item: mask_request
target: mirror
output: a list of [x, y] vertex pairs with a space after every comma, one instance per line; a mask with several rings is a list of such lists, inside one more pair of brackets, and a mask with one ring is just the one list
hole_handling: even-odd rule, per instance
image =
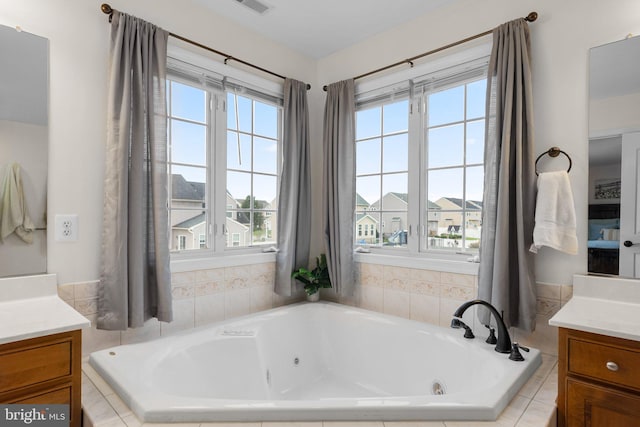
[[640, 278], [640, 225], [640, 204], [638, 176], [640, 167], [640, 37], [630, 37], [623, 40], [592, 48], [590, 52], [589, 85], [589, 193], [588, 226], [588, 272]]
[[[23, 234], [23, 238], [13, 232], [0, 241], [0, 277], [46, 273], [46, 197], [48, 165], [48, 39], [0, 25], [0, 59], [1, 63], [0, 96], [0, 204], [4, 213], [10, 204], [13, 212], [27, 212], [33, 226], [33, 232]], [[0, 237], [13, 229], [16, 220], [8, 221], [9, 215], [4, 214], [4, 221], [0, 217]], [[14, 184], [18, 169], [22, 184], [22, 191]], [[7, 187], [12, 197], [7, 195]]]

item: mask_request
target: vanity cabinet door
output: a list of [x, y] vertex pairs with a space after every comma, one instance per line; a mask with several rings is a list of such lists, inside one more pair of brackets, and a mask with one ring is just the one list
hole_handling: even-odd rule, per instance
[[571, 379], [567, 379], [567, 407], [569, 416], [567, 422], [567, 427], [627, 427], [638, 426], [640, 422], [640, 396]]

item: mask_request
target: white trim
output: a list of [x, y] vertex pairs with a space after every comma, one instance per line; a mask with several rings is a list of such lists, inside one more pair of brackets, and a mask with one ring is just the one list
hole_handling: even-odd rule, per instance
[[284, 82], [276, 82], [262, 78], [256, 75], [240, 69], [225, 65], [224, 63], [207, 56], [190, 51], [171, 42], [170, 38], [167, 49], [167, 56], [178, 60], [233, 79], [243, 82], [261, 89], [259, 90], [281, 98], [283, 96]]
[[492, 39], [479, 42], [476, 44], [454, 53], [449, 52], [445, 55], [407, 69], [393, 73], [371, 80], [367, 80], [356, 84], [356, 94], [360, 94], [389, 86], [397, 86], [403, 83], [406, 85], [406, 81], [413, 79], [451, 67], [482, 58], [490, 55], [492, 46]]
[[357, 252], [353, 254], [355, 262], [410, 268], [464, 274], [478, 275], [479, 265], [478, 263], [450, 259], [455, 256], [448, 256], [435, 257], [433, 254], [428, 257], [422, 256], [415, 256], [405, 255], [401, 256], [395, 255], [387, 255], [368, 253], [361, 253]]
[[276, 258], [275, 253], [253, 253], [251, 254], [236, 255], [222, 254], [205, 258], [177, 259], [171, 260], [171, 272], [176, 273], [227, 267], [241, 266], [275, 262]]

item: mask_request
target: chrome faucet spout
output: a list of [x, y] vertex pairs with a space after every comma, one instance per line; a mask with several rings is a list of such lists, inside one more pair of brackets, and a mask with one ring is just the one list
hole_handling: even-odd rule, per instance
[[465, 311], [470, 307], [474, 305], [481, 305], [486, 307], [493, 315], [496, 320], [498, 332], [497, 342], [495, 348], [496, 351], [502, 353], [510, 353], [512, 345], [508, 330], [502, 316], [494, 306], [483, 300], [478, 299], [476, 300], [469, 301], [463, 304], [454, 312], [453, 316], [461, 319]]

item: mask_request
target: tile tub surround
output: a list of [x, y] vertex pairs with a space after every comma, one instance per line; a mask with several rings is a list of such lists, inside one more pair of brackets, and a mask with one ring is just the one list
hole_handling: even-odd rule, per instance
[[83, 391], [84, 427], [167, 427], [242, 427], [476, 427], [555, 427], [557, 380], [557, 357], [550, 355], [542, 354], [542, 364], [529, 380], [522, 388], [495, 422], [444, 421], [414, 422], [363, 421], [351, 422], [326, 421], [310, 422], [260, 422], [238, 423], [204, 423], [164, 424], [142, 423], [88, 363], [83, 363]]
[[126, 331], [106, 331], [96, 329], [98, 281], [65, 284], [57, 286], [59, 297], [91, 321], [91, 327], [83, 330], [83, 354], [87, 355], [94, 351], [124, 344], [145, 341], [222, 320], [256, 312], [299, 301], [305, 298], [303, 292], [290, 298], [281, 297], [273, 293], [273, 286], [275, 275], [275, 264], [271, 262], [240, 266], [227, 267], [176, 273], [172, 273], [172, 285], [174, 321], [169, 323], [151, 319], [142, 328], [130, 329]]
[[[290, 298], [283, 298], [272, 292], [275, 275], [275, 263], [270, 262], [241, 266], [234, 266], [173, 273], [172, 282], [174, 302], [174, 322], [168, 323], [150, 320], [144, 327], [123, 332], [97, 330], [95, 323], [97, 316], [97, 293], [98, 281], [58, 285], [58, 293], [61, 298], [92, 322], [91, 328], [83, 330], [83, 354], [123, 344], [144, 341], [237, 316], [256, 312], [299, 301], [305, 298], [303, 293]], [[338, 298], [329, 290], [322, 290], [322, 298], [371, 310], [439, 325], [449, 326], [453, 311], [465, 301], [476, 298], [477, 292], [477, 276], [473, 274], [464, 274], [369, 263], [357, 263], [357, 284], [354, 298]], [[548, 321], [572, 296], [573, 286], [538, 283], [537, 319], [536, 332], [529, 334], [514, 328], [510, 331], [513, 340], [538, 349], [545, 353], [557, 355], [557, 327], [549, 325]], [[464, 322], [474, 326], [474, 332], [478, 337], [486, 336], [486, 329], [477, 322], [473, 308], [465, 313]]]

